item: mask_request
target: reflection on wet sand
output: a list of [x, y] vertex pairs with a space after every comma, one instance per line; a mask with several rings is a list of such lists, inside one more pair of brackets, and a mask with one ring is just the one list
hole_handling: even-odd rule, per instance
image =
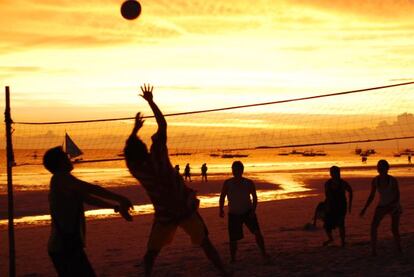
[[[251, 175], [250, 178], [274, 184], [277, 184], [274, 190], [258, 190], [257, 193], [260, 202], [279, 200], [286, 199], [308, 197], [315, 194], [310, 193], [311, 189], [307, 188], [300, 180], [295, 179], [292, 174], [260, 173], [262, 174]], [[14, 220], [16, 226], [21, 227], [28, 227], [33, 226], [46, 225], [50, 223], [50, 215], [38, 215], [36, 216], [30, 216], [18, 218]], [[89, 220], [119, 217], [119, 215], [114, 213], [112, 209], [98, 209], [96, 210], [90, 210], [85, 212], [85, 216]], [[213, 194], [199, 195], [200, 203], [200, 208], [204, 208], [217, 207], [219, 202], [219, 193], [211, 193]], [[134, 208], [133, 215], [150, 214], [154, 212], [152, 204], [144, 204], [142, 205], [135, 205]], [[4, 229], [7, 228], [7, 220], [0, 220], [0, 229]]]

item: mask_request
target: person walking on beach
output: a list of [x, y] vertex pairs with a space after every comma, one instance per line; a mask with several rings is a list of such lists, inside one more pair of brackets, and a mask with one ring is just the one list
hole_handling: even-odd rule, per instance
[[[345, 246], [345, 219], [347, 211], [351, 213], [352, 204], [353, 198], [353, 192], [351, 186], [345, 181], [341, 177], [340, 172], [340, 168], [336, 166], [332, 166], [330, 169], [330, 174], [331, 178], [325, 184], [325, 209], [324, 228], [328, 238], [328, 240], [323, 243], [324, 246], [328, 245], [333, 242], [332, 230], [334, 230], [338, 226], [340, 235], [342, 248]], [[349, 206], [347, 205], [346, 192], [348, 192]]]
[[380, 196], [379, 202], [375, 210], [371, 225], [371, 239], [372, 255], [377, 256], [377, 230], [383, 218], [387, 215], [391, 215], [392, 225], [392, 231], [398, 252], [402, 254], [401, 241], [399, 231], [400, 215], [401, 217], [402, 209], [400, 203], [400, 195], [398, 182], [396, 178], [388, 174], [389, 168], [389, 163], [385, 160], [380, 160], [377, 164], [377, 170], [379, 175], [373, 178], [371, 185], [371, 191], [369, 196], [363, 209], [361, 210], [360, 215], [362, 217], [374, 199], [377, 190]]
[[411, 157], [412, 157], [411, 153], [408, 153], [407, 160], [408, 158], [408, 163], [411, 164], [412, 162], [411, 161]]
[[[235, 161], [232, 165], [232, 172], [234, 177], [226, 180], [223, 185], [219, 201], [219, 216], [223, 218], [225, 214], [224, 211], [224, 206], [225, 198], [228, 197], [228, 230], [230, 242], [231, 263], [236, 261], [237, 241], [243, 239], [243, 225], [246, 225], [250, 232], [255, 235], [257, 245], [259, 246], [263, 258], [267, 259], [268, 257], [265, 247], [264, 239], [260, 229], [256, 213], [257, 202], [258, 202], [255, 185], [253, 181], [242, 176], [244, 171], [244, 164], [240, 161]], [[250, 196], [252, 196], [253, 202], [250, 197]]]
[[203, 220], [198, 212], [199, 202], [194, 191], [186, 186], [182, 177], [178, 174], [171, 164], [168, 153], [167, 142], [167, 123], [162, 113], [153, 100], [153, 87], [145, 84], [141, 89], [143, 94], [141, 96], [147, 101], [155, 116], [158, 127], [157, 131], [152, 137], [152, 144], [149, 151], [144, 143], [137, 135], [144, 122], [140, 113], [136, 114], [135, 124], [131, 134], [127, 140], [124, 151], [127, 166], [130, 172], [140, 183], [146, 191], [154, 207], [155, 212], [154, 219], [147, 246], [147, 250], [144, 258], [145, 276], [151, 276], [152, 271], [155, 260], [163, 247], [172, 242], [177, 227], [181, 228], [190, 236], [192, 243], [201, 247], [204, 251], [207, 257], [220, 272], [223, 276], [227, 276], [228, 274], [223, 265], [220, 256], [211, 242], [208, 236], [208, 231]]
[[97, 185], [94, 185], [81, 180], [72, 175], [73, 166], [67, 155], [60, 146], [46, 150], [43, 159], [43, 164], [47, 170], [53, 174], [50, 182], [49, 203], [51, 218], [51, 232], [48, 244], [48, 252], [59, 277], [83, 276], [87, 277], [96, 276], [92, 267], [84, 251], [85, 243], [85, 226], [84, 203], [102, 208], [113, 209], [121, 214], [128, 221], [133, 220], [128, 210], [133, 207], [130, 201], [126, 198], [122, 196], [111, 192]]
[[189, 163], [187, 163], [185, 168], [184, 171], [184, 177], [186, 182], [188, 178], [190, 182], [192, 181], [191, 178], [191, 174], [190, 170], [191, 171]]
[[177, 166], [176, 164], [174, 168], [175, 170], [177, 175], [180, 175], [180, 167], [177, 163]]
[[202, 168], [201, 166], [201, 171], [202, 181], [208, 182], [207, 181], [207, 172], [208, 168], [206, 164], [207, 163], [203, 163]]

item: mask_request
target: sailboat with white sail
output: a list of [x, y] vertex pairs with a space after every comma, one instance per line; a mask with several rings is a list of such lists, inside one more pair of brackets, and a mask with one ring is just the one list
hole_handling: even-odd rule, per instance
[[74, 159], [74, 162], [78, 162], [79, 161], [83, 159], [81, 158], [76, 158], [79, 157], [84, 154], [83, 153], [81, 149], [77, 146], [73, 140], [69, 135], [69, 134], [65, 132], [65, 139], [63, 148], [71, 160]]

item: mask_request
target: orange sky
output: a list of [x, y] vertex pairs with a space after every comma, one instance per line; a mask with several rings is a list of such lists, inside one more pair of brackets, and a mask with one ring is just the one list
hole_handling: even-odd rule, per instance
[[[122, 1], [112, 0], [1, 0], [0, 5], [0, 86], [10, 85], [13, 95], [13, 119], [18, 120], [45, 120], [99, 118], [133, 115], [137, 109], [148, 111], [144, 102], [135, 98], [138, 84], [149, 81], [156, 86], [156, 98], [165, 111], [181, 111], [259, 102], [414, 80], [414, 1], [332, 0], [328, 1], [316, 0], [259, 0], [255, 1], [221, 0], [140, 1], [143, 8], [141, 18], [128, 22], [120, 16], [119, 9]], [[1, 93], [1, 105], [5, 102]]]

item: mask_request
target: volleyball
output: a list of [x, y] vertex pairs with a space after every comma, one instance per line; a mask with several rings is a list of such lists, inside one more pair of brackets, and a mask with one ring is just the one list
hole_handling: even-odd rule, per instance
[[137, 18], [141, 13], [141, 6], [139, 2], [135, 0], [127, 0], [122, 4], [121, 9], [121, 14], [125, 19], [129, 20], [133, 20]]

